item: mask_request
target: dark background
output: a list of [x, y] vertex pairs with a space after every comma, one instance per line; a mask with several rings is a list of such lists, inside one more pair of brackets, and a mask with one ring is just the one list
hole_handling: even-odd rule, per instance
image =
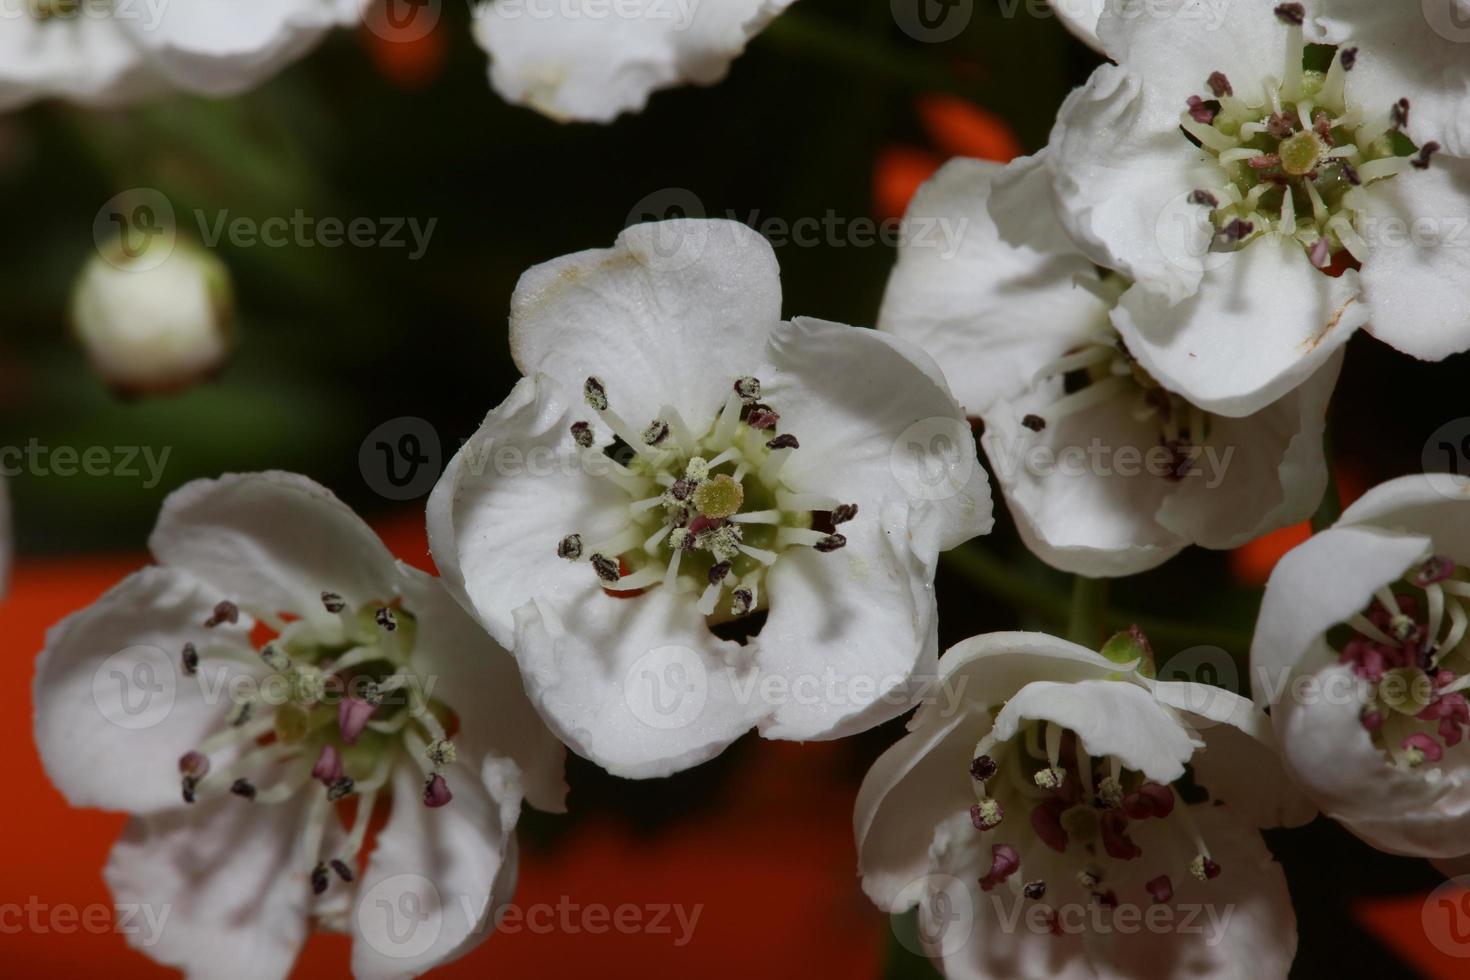
[[[391, 54], [365, 34], [343, 33], [254, 93], [225, 103], [186, 98], [108, 114], [48, 105], [0, 119], [0, 211], [7, 231], [0, 269], [0, 445], [170, 447], [164, 482], [147, 489], [140, 478], [20, 475], [11, 480], [19, 548], [27, 556], [139, 551], [163, 496], [186, 481], [223, 472], [282, 467], [315, 477], [369, 517], [420, 505], [386, 499], [358, 452], [369, 432], [396, 418], [424, 419], [448, 455], [515, 381], [504, 338], [509, 293], [528, 266], [578, 249], [607, 246], [630, 220], [673, 199], [669, 189], [691, 190], [709, 216], [871, 219], [882, 155], [896, 146], [935, 150], [915, 110], [916, 98], [939, 92], [961, 95], [1003, 118], [1028, 152], [1044, 145], [1059, 102], [1099, 61], [1056, 23], [981, 0], [965, 32], [945, 44], [920, 43], [897, 27], [886, 0], [803, 0], [754, 42], [722, 85], [657, 93], [647, 111], [609, 126], [559, 125], [501, 102], [486, 85], [483, 56], [467, 36], [468, 7], [447, 3], [436, 49]], [[239, 354], [218, 380], [176, 396], [131, 402], [113, 398], [68, 338], [65, 312], [72, 278], [93, 252], [93, 218], [115, 193], [155, 187], [172, 201], [183, 233], [194, 234], [193, 210], [252, 217], [437, 218], [427, 255], [414, 263], [402, 248], [218, 248], [236, 278]], [[1441, 880], [1424, 862], [1382, 856], [1322, 819], [1307, 829], [1269, 835], [1289, 877], [1302, 933], [1295, 975], [1402, 975], [1406, 969], [1349, 917], [1360, 896], [1423, 893]], [[1332, 416], [1338, 473], [1360, 488], [1419, 468], [1430, 433], [1464, 414], [1465, 360], [1423, 366], [1361, 335], [1352, 342]], [[625, 783], [574, 760], [572, 817], [527, 816], [529, 836], [548, 845], [578, 821], [614, 819], [649, 835], [706, 816], [706, 801], [755, 751], [749, 738], [712, 763], [670, 780]], [[1220, 556], [1196, 551], [1113, 589], [1119, 607], [1201, 624], [1212, 636], [1247, 637], [1259, 593]], [[885, 246], [807, 247], [780, 245], [787, 315], [807, 314], [866, 326], [874, 320], [893, 255]], [[1023, 610], [951, 570], [940, 577], [943, 646], [975, 633], [1020, 626], [1059, 629], [1043, 612], [1066, 600], [1067, 581], [1029, 558], [1000, 513], [1002, 527], [978, 546], [1005, 580], [1052, 599]], [[854, 790], [870, 761], [902, 731], [898, 722], [848, 742], [841, 757]], [[923, 976], [928, 966], [894, 946], [892, 974]], [[1160, 643], [1164, 657], [1189, 643]]]

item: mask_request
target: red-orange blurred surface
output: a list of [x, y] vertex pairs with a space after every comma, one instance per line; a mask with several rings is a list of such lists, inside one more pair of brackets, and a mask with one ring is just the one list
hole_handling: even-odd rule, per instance
[[[497, 934], [470, 955], [433, 976], [591, 976], [628, 979], [664, 975], [797, 978], [825, 974], [858, 980], [879, 976], [887, 934], [886, 920], [861, 895], [850, 828], [854, 788], [837, 775], [841, 746], [761, 743], [721, 792], [716, 807], [684, 822], [673, 822], [656, 836], [640, 836], [613, 818], [576, 823], [549, 853], [524, 846], [515, 904], [527, 919], [512, 933]], [[100, 873], [124, 816], [71, 809], [46, 779], [32, 744], [30, 682], [46, 626], [90, 602], [146, 559], [137, 556], [20, 562], [10, 595], [0, 606], [15, 683], [0, 714], [0, 775], [6, 788], [0, 882], [0, 921], [1, 974], [75, 976], [106, 970], [112, 980], [172, 975], [129, 947], [110, 926], [110, 897]], [[295, 972], [298, 977], [347, 977], [348, 941], [343, 936], [317, 935], [309, 944]], [[619, 931], [605, 925], [621, 906], [637, 906], [643, 922], [652, 922], [651, 906], [677, 904], [694, 924], [688, 940], [671, 912], [669, 932]], [[386, 541], [404, 559], [429, 568], [420, 514], [379, 525]]]

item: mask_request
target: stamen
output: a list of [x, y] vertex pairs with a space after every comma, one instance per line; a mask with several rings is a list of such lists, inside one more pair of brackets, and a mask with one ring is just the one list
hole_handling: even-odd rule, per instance
[[594, 444], [594, 435], [590, 423], [582, 420], [571, 424], [570, 429], [575, 445], [582, 449], [591, 449]]
[[1004, 809], [998, 800], [987, 798], [970, 807], [970, 814], [974, 827], [982, 832], [991, 830], [1000, 825], [1004, 817]]
[[346, 607], [346, 603], [342, 596], [336, 593], [328, 591], [321, 591], [320, 596], [324, 609], [329, 613], [335, 615], [341, 613]]
[[970, 775], [976, 781], [984, 783], [993, 777], [998, 770], [998, 763], [990, 756], [982, 753], [974, 758], [970, 766]]
[[199, 662], [199, 656], [196, 647], [191, 643], [185, 643], [181, 655], [181, 664], [184, 674], [188, 676], [193, 676], [197, 674]]
[[583, 549], [582, 535], [574, 533], [563, 538], [559, 543], [557, 549], [557, 556], [572, 561], [581, 560]]
[[333, 745], [327, 744], [322, 747], [318, 758], [311, 771], [311, 776], [329, 786], [343, 777], [343, 769], [340, 751]]
[[246, 799], [254, 799], [257, 793], [256, 788], [250, 780], [243, 778], [239, 778], [234, 781], [230, 790], [234, 795], [240, 796]]
[[220, 601], [214, 608], [212, 614], [204, 623], [205, 628], [213, 628], [223, 624], [235, 625], [238, 621], [239, 615], [239, 609], [235, 603], [228, 601]]
[[992, 846], [992, 864], [990, 869], [980, 880], [981, 890], [988, 891], [1003, 883], [1020, 868], [1020, 858], [1015, 848], [1008, 844], [997, 844]]
[[435, 773], [429, 777], [425, 785], [423, 801], [426, 807], [433, 808], [439, 808], [449, 803], [452, 799], [452, 795], [442, 774]]
[[339, 706], [338, 719], [339, 730], [342, 740], [348, 745], [355, 744], [377, 707], [367, 701], [353, 697], [344, 697]]

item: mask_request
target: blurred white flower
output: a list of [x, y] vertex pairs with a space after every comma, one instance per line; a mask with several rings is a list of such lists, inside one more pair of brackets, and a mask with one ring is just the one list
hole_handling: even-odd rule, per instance
[[[1267, 850], [1256, 828], [1303, 822], [1313, 814], [1279, 772], [1265, 716], [1234, 692], [1190, 682], [1157, 682], [1139, 672], [1125, 656], [1113, 659], [1053, 637], [1034, 633], [1000, 633], [967, 639], [941, 657], [939, 685], [964, 696], [946, 711], [939, 700], [919, 708], [905, 736], [874, 763], [857, 795], [855, 827], [864, 890], [883, 910], [897, 914], [919, 903], [920, 935], [949, 978], [1031, 978], [1113, 976], [1286, 977], [1296, 949], [1296, 927], [1284, 875]], [[1108, 645], [1145, 653], [1147, 645], [1126, 634]]]
[[[1089, 256], [1135, 281], [1113, 317], [1132, 353], [1155, 379], [1210, 411], [1237, 416], [1257, 411], [1301, 383], [1362, 325], [1406, 353], [1433, 360], [1470, 347], [1470, 161], [1443, 151], [1462, 145], [1469, 64], [1462, 45], [1431, 37], [1418, 4], [1240, 1], [1214, 7], [1215, 23], [1191, 0], [1163, 0], [1143, 10], [1127, 0], [1109, 0], [1098, 29], [1104, 47], [1119, 64], [1102, 66], [1063, 106], [1053, 133], [1050, 160], [1063, 221]], [[1330, 61], [1304, 68], [1309, 43], [1331, 44]]]
[[1288, 554], [1276, 567], [1268, 585], [1251, 654], [1257, 700], [1269, 705], [1287, 770], [1322, 809], [1372, 845], [1392, 853], [1452, 859], [1470, 852], [1470, 711], [1464, 692], [1470, 688], [1470, 573], [1470, 485], [1458, 478], [1439, 474], [1404, 477], [1377, 487], [1347, 509], [1337, 523]]
[[[991, 495], [968, 426], [936, 367], [919, 349], [879, 332], [809, 319], [782, 321], [779, 273], [773, 249], [759, 234], [737, 222], [684, 220], [633, 226], [610, 249], [581, 252], [540, 265], [523, 275], [512, 301], [510, 344], [524, 378], [456, 456], [429, 501], [430, 542], [445, 579], [492, 634], [516, 653], [531, 698], [553, 729], [574, 749], [617, 775], [661, 776], [706, 761], [755, 725], [768, 737], [804, 740], [842, 737], [903, 713], [937, 657], [934, 579], [937, 554], [991, 528]], [[770, 616], [743, 645], [711, 628], [758, 613]]]
[[[359, 978], [409, 977], [468, 952], [493, 931], [491, 914], [512, 895], [515, 879], [515, 828], [523, 797], [544, 810], [563, 807], [562, 750], [527, 704], [510, 656], [481, 631], [433, 577], [396, 561], [366, 525], [324, 488], [290, 473], [260, 473], [191, 483], [168, 498], [149, 544], [158, 564], [132, 574], [92, 605], [53, 627], [37, 663], [35, 737], [47, 773], [71, 804], [133, 813], [104, 873], [117, 902], [168, 910], [159, 935], [129, 934], [144, 954], [196, 977], [285, 978], [312, 926], [353, 933], [352, 972]], [[389, 818], [369, 849], [369, 822], [379, 802]], [[421, 921], [394, 920], [395, 908]]]
[[964, 229], [959, 250], [951, 255], [919, 239], [902, 245], [880, 315], [879, 327], [917, 343], [935, 357], [965, 410], [984, 419], [982, 443], [1025, 542], [1040, 558], [1063, 570], [1094, 576], [1132, 575], [1164, 562], [1192, 543], [1225, 550], [1312, 515], [1328, 483], [1322, 443], [1326, 409], [1340, 369], [1340, 353], [1329, 359], [1307, 382], [1251, 415], [1237, 419], [1208, 412], [1155, 381], [1135, 359], [1110, 320], [1127, 279], [1099, 271], [1070, 239], [1056, 218], [1044, 154], [1005, 165], [954, 159], [917, 193], [906, 219], [915, 228], [939, 220]]
[[234, 300], [228, 268], [210, 252], [188, 243], [158, 238], [131, 254], [110, 246], [89, 261], [73, 289], [71, 315], [73, 329], [95, 371], [115, 390], [131, 395], [176, 391], [208, 378], [222, 369], [232, 351], [234, 340]]
[[8, 0], [4, 12], [5, 30], [0, 33], [0, 110], [12, 109], [40, 99], [57, 98], [97, 106], [125, 105], [175, 89], [211, 96], [232, 95], [261, 82], [314, 46], [328, 30], [356, 22], [362, 0], [188, 0], [120, 2], [116, 0]]
[[794, 0], [553, 0], [488, 0], [475, 9], [474, 36], [490, 56], [490, 82], [501, 96], [559, 121], [610, 122], [622, 113], [642, 111], [652, 92], [686, 83], [711, 85], [724, 78], [732, 61], [743, 52], [747, 42], [785, 10]]

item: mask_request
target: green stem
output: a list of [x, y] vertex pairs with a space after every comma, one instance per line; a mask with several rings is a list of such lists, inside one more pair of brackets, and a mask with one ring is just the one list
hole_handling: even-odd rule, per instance
[[1067, 635], [1071, 641], [1089, 649], [1098, 649], [1106, 638], [1108, 581], [1079, 575], [1074, 577], [1071, 597]]
[[[943, 564], [983, 592], [1019, 609], [1023, 609], [1058, 628], [1068, 623], [1072, 605], [1070, 599], [1041, 584], [1019, 577], [1000, 560], [978, 546], [970, 545], [951, 550], [940, 556]], [[1160, 651], [1186, 649], [1193, 646], [1208, 645], [1243, 654], [1250, 649], [1251, 632], [1219, 624], [1184, 622], [1142, 614], [1127, 609], [1109, 609], [1106, 618], [1107, 630], [1121, 630], [1137, 624]]]

